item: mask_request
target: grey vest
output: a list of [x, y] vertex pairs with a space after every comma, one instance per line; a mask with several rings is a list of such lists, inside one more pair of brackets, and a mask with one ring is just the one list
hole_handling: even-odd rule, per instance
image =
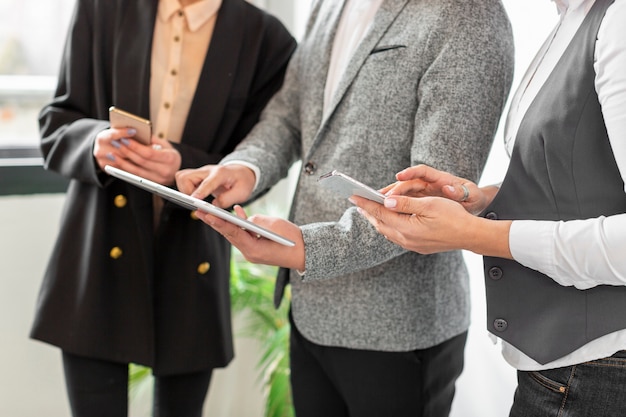
[[[512, 154], [508, 172], [497, 196], [483, 214], [486, 218], [497, 219], [568, 220], [593, 218], [626, 212], [626, 197], [623, 183], [612, 152], [594, 84], [593, 58], [597, 33], [606, 11], [614, 0], [597, 0], [580, 28], [523, 119]], [[561, 286], [547, 276], [513, 261], [485, 256], [484, 265], [487, 299], [487, 325], [489, 331], [508, 342], [538, 362], [544, 364], [562, 357], [591, 341], [606, 334], [626, 328], [626, 287], [600, 286], [587, 290]]]

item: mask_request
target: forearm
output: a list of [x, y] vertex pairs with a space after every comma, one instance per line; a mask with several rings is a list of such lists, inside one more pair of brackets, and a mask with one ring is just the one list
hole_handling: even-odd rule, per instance
[[459, 244], [457, 246], [461, 249], [465, 249], [484, 256], [498, 257], [509, 259], [513, 259], [510, 248], [509, 241], [509, 235], [512, 221], [506, 220], [490, 220], [480, 217], [474, 216], [471, 222], [463, 227], [463, 232], [458, 240]]

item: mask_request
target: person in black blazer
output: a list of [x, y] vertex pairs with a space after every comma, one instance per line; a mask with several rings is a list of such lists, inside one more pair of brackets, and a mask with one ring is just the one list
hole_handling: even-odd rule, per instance
[[30, 337], [59, 347], [62, 351], [68, 392], [74, 416], [126, 416], [128, 363], [150, 366], [155, 376], [155, 416], [200, 416], [213, 368], [226, 366], [233, 357], [229, 290], [230, 244], [187, 210], [167, 202], [155, 207], [153, 195], [106, 175], [101, 169], [107, 162], [173, 187], [175, 171], [217, 162], [234, 149], [257, 121], [265, 104], [282, 84], [284, 71], [296, 43], [285, 27], [274, 17], [241, 0], [221, 0], [205, 58], [179, 141], [173, 142], [153, 136], [151, 146], [139, 144], [126, 129], [110, 129], [107, 110], [114, 105], [145, 118], [150, 118], [153, 34], [160, 0], [78, 0], [71, 22], [55, 97], [40, 113], [41, 146], [45, 168], [70, 179], [59, 234], [44, 275]]

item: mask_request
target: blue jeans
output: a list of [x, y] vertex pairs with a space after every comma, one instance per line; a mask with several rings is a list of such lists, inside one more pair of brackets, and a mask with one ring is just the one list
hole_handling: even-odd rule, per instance
[[567, 367], [535, 372], [518, 371], [518, 386], [516, 390], [510, 417], [615, 417], [626, 416], [626, 351], [621, 351], [610, 357]]

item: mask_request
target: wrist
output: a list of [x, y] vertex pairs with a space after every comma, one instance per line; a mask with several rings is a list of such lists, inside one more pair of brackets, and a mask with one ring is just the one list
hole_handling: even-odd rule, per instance
[[474, 220], [468, 229], [469, 235], [467, 240], [468, 244], [466, 249], [483, 256], [489, 256], [512, 259], [509, 243], [509, 233], [512, 221], [508, 220], [491, 220], [480, 217], [474, 217]]

